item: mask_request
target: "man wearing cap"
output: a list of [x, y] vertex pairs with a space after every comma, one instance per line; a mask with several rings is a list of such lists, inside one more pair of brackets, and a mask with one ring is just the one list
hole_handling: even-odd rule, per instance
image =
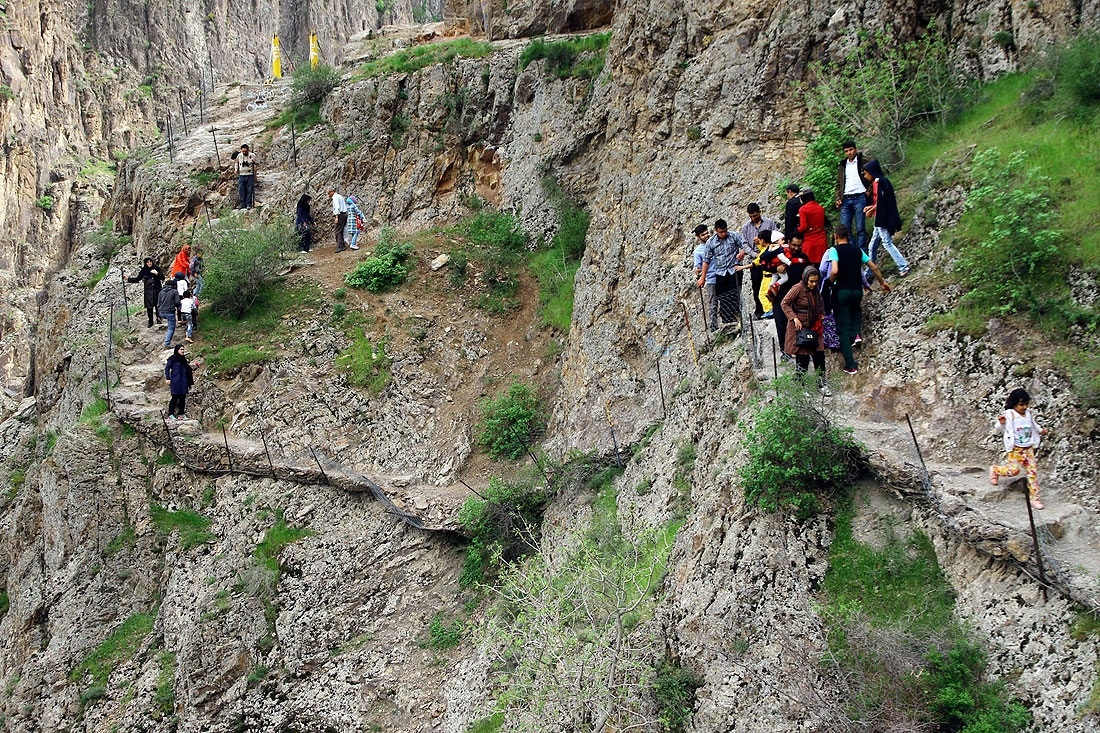
[[864, 178], [864, 156], [857, 148], [854, 140], [846, 140], [842, 146], [845, 157], [839, 162], [836, 189], [836, 205], [839, 211], [840, 224], [847, 227], [862, 250], [867, 251], [867, 240], [865, 214], [864, 209], [869, 204], [867, 184]]

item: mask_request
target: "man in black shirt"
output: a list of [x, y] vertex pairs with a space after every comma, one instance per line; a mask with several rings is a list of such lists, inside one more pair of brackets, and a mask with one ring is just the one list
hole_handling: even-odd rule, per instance
[[800, 187], [796, 184], [792, 183], [787, 185], [785, 190], [787, 198], [784, 213], [784, 236], [788, 243], [798, 233], [799, 222], [798, 211], [802, 204], [800, 196]]
[[861, 329], [861, 306], [863, 294], [862, 265], [869, 267], [885, 293], [889, 293], [891, 289], [877, 266], [857, 244], [849, 242], [849, 228], [839, 224], [834, 230], [835, 246], [826, 253], [826, 258], [833, 261], [830, 278], [833, 284], [835, 302], [834, 313], [845, 373], [852, 375], [858, 373], [858, 366], [854, 358], [852, 349], [854, 340], [859, 336]]

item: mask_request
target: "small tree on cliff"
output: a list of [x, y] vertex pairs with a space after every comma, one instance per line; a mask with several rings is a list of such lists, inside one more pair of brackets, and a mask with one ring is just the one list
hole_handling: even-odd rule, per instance
[[255, 301], [257, 296], [276, 276], [284, 254], [291, 250], [295, 238], [290, 224], [279, 222], [248, 227], [239, 221], [230, 221], [210, 231], [202, 250], [205, 267], [205, 282], [202, 295], [207, 307], [220, 314], [239, 319], [245, 314]]

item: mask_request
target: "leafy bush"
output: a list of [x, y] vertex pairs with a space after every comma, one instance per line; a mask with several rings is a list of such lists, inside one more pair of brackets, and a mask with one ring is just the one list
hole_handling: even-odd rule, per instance
[[227, 221], [218, 229], [209, 231], [203, 249], [205, 269], [203, 299], [210, 311], [239, 320], [246, 314], [264, 289], [275, 281], [285, 255], [296, 247], [296, 237], [288, 223], [274, 223], [245, 226], [235, 221]]
[[861, 34], [859, 41], [842, 61], [812, 64], [814, 82], [808, 87], [806, 99], [815, 118], [836, 120], [836, 126], [853, 130], [865, 148], [890, 165], [904, 160], [902, 144], [903, 134], [921, 125], [944, 124], [960, 109], [969, 89], [968, 84], [951, 59], [951, 48], [946, 37], [938, 28], [930, 26], [929, 32], [917, 39], [901, 43], [885, 32], [872, 35]]
[[350, 384], [361, 387], [366, 387], [372, 395], [378, 395], [392, 382], [391, 359], [386, 353], [384, 340], [375, 345], [366, 336], [362, 328], [357, 330], [352, 344], [336, 358], [335, 365], [343, 373]]
[[690, 722], [694, 708], [695, 691], [705, 682], [673, 661], [666, 658], [657, 669], [653, 685], [654, 695], [658, 712], [658, 718], [663, 731], [667, 733], [683, 733]]
[[477, 427], [478, 443], [487, 448], [491, 457], [498, 460], [502, 458], [516, 459], [522, 456], [533, 441], [543, 434], [546, 426], [546, 417], [535, 391], [531, 386], [518, 382], [510, 385], [508, 391], [494, 399], [483, 399], [477, 404], [482, 415]]
[[36, 206], [37, 206], [44, 211], [49, 212], [53, 210], [55, 203], [54, 197], [50, 195], [46, 195], [39, 197], [36, 201]]
[[758, 506], [766, 511], [792, 510], [799, 519], [808, 518], [819, 510], [819, 495], [829, 495], [843, 487], [851, 475], [856, 447], [850, 433], [830, 426], [827, 419], [797, 385], [787, 384], [776, 399], [757, 408], [751, 428], [746, 431], [749, 459], [740, 471], [747, 504]]
[[458, 229], [474, 247], [515, 252], [522, 251], [526, 245], [526, 238], [518, 221], [515, 217], [507, 213], [487, 210], [483, 210], [459, 224]]
[[289, 107], [294, 110], [299, 110], [311, 105], [318, 105], [340, 84], [341, 78], [339, 72], [329, 65], [320, 64], [314, 69], [308, 64], [303, 64], [294, 71], [291, 87], [292, 93]]
[[449, 622], [447, 616], [441, 613], [435, 613], [429, 625], [429, 637], [424, 646], [437, 651], [441, 651], [455, 647], [459, 644], [465, 631], [465, 625], [460, 618]]
[[294, 542], [302, 540], [315, 534], [312, 530], [305, 528], [292, 528], [287, 525], [283, 511], [280, 509], [275, 511], [275, 523], [266, 531], [263, 539], [257, 546], [253, 554], [259, 565], [267, 569], [277, 580], [282, 568], [278, 559], [282, 549]]
[[1100, 33], [1090, 32], [1082, 34], [1054, 54], [1057, 81], [1067, 89], [1073, 100], [1083, 107], [1088, 108], [1100, 103]]
[[838, 166], [842, 156], [842, 143], [853, 136], [850, 130], [842, 126], [831, 118], [826, 118], [820, 125], [817, 133], [811, 140], [807, 148], [803, 186], [814, 190], [816, 200], [829, 212], [836, 216], [835, 200], [835, 190]]
[[610, 33], [600, 33], [580, 38], [549, 42], [539, 39], [530, 42], [521, 54], [520, 61], [520, 69], [525, 69], [532, 63], [539, 60], [546, 60], [545, 72], [560, 79], [575, 78], [591, 79], [598, 76], [604, 67], [606, 51], [610, 42]]
[[159, 661], [161, 665], [161, 671], [158, 675], [154, 698], [155, 706], [160, 715], [166, 717], [174, 714], [177, 700], [175, 688], [176, 654], [166, 651], [159, 655]]
[[407, 243], [398, 243], [395, 231], [392, 227], [384, 227], [377, 245], [371, 256], [362, 261], [350, 272], [345, 277], [345, 283], [350, 286], [364, 288], [372, 292], [383, 292], [403, 283], [408, 276], [409, 270], [405, 263], [413, 247]]
[[539, 304], [543, 323], [564, 332], [568, 331], [571, 321], [574, 297], [575, 276], [585, 249], [586, 239], [590, 224], [590, 215], [569, 198], [553, 178], [543, 178], [543, 186], [550, 195], [552, 203], [558, 215], [559, 227], [550, 243], [550, 248], [536, 253], [531, 260], [531, 270], [539, 284]]
[[998, 148], [990, 148], [976, 154], [972, 167], [973, 184], [968, 192], [960, 234], [964, 241], [959, 243], [955, 270], [970, 290], [962, 298], [962, 304], [973, 304], [989, 312], [1001, 315], [1021, 312], [1039, 316], [1050, 307], [1051, 281], [1055, 279], [1055, 267], [1061, 263], [1057, 243], [1061, 234], [1053, 228], [1057, 211], [1053, 206], [1049, 182], [1036, 168], [1028, 166], [1027, 153], [1021, 150], [1013, 153], [1005, 160]]
[[547, 489], [525, 481], [506, 482], [492, 477], [482, 496], [468, 498], [459, 513], [457, 520], [469, 538], [466, 561], [459, 583], [463, 587], [469, 587], [485, 580], [486, 571], [497, 568], [500, 562], [511, 562], [535, 549], [532, 544], [537, 539], [542, 521], [543, 511], [551, 496]]

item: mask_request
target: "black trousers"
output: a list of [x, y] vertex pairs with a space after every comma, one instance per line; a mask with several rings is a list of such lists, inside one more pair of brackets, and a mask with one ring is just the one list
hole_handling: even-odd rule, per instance
[[[825, 372], [826, 366], [825, 351], [816, 351], [812, 353], [812, 359], [820, 387], [825, 386], [826, 382]], [[805, 355], [795, 355], [796, 371], [799, 376], [804, 378], [807, 373], [811, 356]]]
[[338, 251], [346, 249], [345, 232], [349, 215], [345, 212], [338, 215], [336, 225], [335, 237], [336, 241], [336, 246]]
[[[172, 394], [170, 401], [168, 411], [169, 416], [176, 415], [185, 415], [185, 407], [186, 395], [178, 395]], [[178, 412], [176, 411], [178, 407]]]
[[778, 340], [778, 350], [780, 354], [784, 353], [786, 333], [788, 324], [788, 319], [780, 304], [782, 299], [777, 296], [773, 306], [774, 322]]
[[715, 282], [715, 291], [719, 306], [719, 314], [722, 322], [727, 323], [739, 321], [740, 315], [739, 303], [740, 299], [740, 272], [723, 275], [716, 275]]
[[750, 268], [750, 275], [752, 287], [752, 293], [755, 306], [755, 315], [758, 317], [763, 314], [766, 309], [760, 299], [759, 294], [764, 276], [764, 267], [755, 265]]

